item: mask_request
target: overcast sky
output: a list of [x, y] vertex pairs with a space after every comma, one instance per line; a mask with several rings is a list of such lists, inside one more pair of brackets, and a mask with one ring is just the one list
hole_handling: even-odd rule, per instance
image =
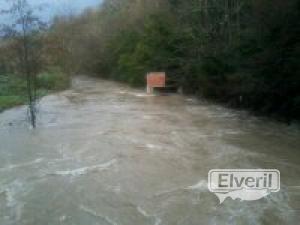
[[[28, 0], [29, 3], [33, 5], [43, 5], [45, 6], [42, 12], [42, 16], [44, 20], [48, 20], [57, 14], [71, 14], [69, 13], [77, 14], [89, 7], [96, 7], [103, 1], [101, 0]], [[7, 8], [9, 5], [6, 0], [0, 0], [0, 10], [3, 9]], [[0, 16], [0, 23], [3, 23], [6, 19], [2, 16]]]

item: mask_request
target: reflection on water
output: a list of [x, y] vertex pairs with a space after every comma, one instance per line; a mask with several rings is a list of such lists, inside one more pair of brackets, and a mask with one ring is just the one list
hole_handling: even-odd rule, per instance
[[[63, 224], [138, 225], [194, 225], [205, 224], [209, 225], [286, 224], [296, 225], [300, 218], [300, 163], [300, 132], [295, 128], [260, 118], [253, 117], [244, 112], [239, 112], [178, 95], [166, 96], [146, 96], [144, 92], [111, 82], [82, 77], [74, 79], [72, 90], [42, 98], [39, 107], [39, 119], [38, 130], [27, 129], [26, 110], [23, 106], [0, 114], [0, 224], [36, 225], [45, 224], [58, 225]], [[227, 199], [221, 206], [216, 196], [207, 190], [207, 174], [209, 170], [217, 168], [275, 168], [281, 170], [282, 190], [278, 193], [274, 193], [259, 201], [245, 202]]]

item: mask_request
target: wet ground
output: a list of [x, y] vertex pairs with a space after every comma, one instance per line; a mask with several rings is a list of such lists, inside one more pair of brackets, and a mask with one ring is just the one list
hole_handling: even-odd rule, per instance
[[[83, 77], [79, 77], [73, 80], [73, 86], [70, 90], [43, 98], [39, 104], [39, 115], [38, 128], [34, 130], [28, 128], [25, 106], [16, 108], [0, 113], [0, 225], [39, 225], [43, 224], [60, 225], [183, 225], [252, 225], [256, 224], [279, 225], [297, 225], [300, 217], [300, 132], [298, 128], [251, 116], [247, 113], [228, 109], [191, 98], [177, 95], [165, 96], [148, 96], [142, 91], [112, 82]], [[249, 202], [228, 199], [220, 205], [217, 196], [207, 190], [207, 175], [209, 170], [218, 168], [250, 168], [275, 168], [281, 171], [281, 191], [270, 195], [263, 199]]]

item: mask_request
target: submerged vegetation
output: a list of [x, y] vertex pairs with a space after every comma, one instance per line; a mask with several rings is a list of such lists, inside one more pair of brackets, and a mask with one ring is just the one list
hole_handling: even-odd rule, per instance
[[26, 102], [26, 94], [25, 96], [26, 90], [26, 85], [25, 80], [13, 75], [0, 75], [0, 111], [13, 106], [22, 104]]
[[[11, 107], [28, 103], [26, 81], [24, 78], [17, 75], [9, 74], [11, 75], [0, 75], [0, 112], [6, 109]], [[39, 98], [44, 96], [54, 91], [63, 90], [69, 86], [69, 81], [68, 76], [61, 72], [56, 70], [57, 71], [50, 71], [42, 73], [37, 76], [37, 97]]]
[[[284, 1], [280, 0], [223, 0], [217, 1], [193, 0], [105, 0], [99, 8], [87, 10], [79, 16], [65, 16], [55, 18], [48, 31], [38, 38], [43, 43], [41, 64], [45, 67], [60, 67], [66, 74], [77, 73], [90, 74], [105, 78], [117, 80], [136, 86], [145, 85], [145, 74], [150, 71], [166, 71], [170, 80], [183, 88], [184, 92], [224, 103], [231, 106], [244, 108], [290, 121], [295, 119], [300, 120], [300, 81], [299, 60], [300, 56], [299, 37], [300, 6], [299, 1], [295, 0]], [[11, 64], [7, 59], [3, 59], [2, 68], [6, 68]]]

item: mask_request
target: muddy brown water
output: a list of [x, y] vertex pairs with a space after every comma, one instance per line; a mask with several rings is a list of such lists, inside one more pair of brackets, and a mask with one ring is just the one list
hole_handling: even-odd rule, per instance
[[[0, 116], [0, 225], [7, 225], [149, 225], [258, 225], [262, 224], [273, 225], [299, 225], [300, 213], [300, 135], [299, 128], [252, 116], [247, 113], [228, 109], [217, 105], [205, 103], [195, 99], [178, 95], [164, 96], [148, 96], [142, 91], [112, 82], [77, 76], [73, 81], [72, 89], [43, 98], [39, 104], [38, 128], [34, 130], [28, 128], [25, 107], [19, 107], [3, 112]], [[209, 170], [220, 168], [236, 169], [275, 168], [281, 171], [281, 191], [270, 195], [263, 199], [249, 202], [228, 199], [220, 205], [218, 198], [207, 189], [207, 174]]]

